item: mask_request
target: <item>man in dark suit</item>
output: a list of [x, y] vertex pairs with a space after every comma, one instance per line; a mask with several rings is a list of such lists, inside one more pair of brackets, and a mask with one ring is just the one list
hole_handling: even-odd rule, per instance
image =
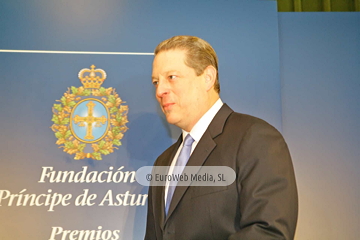
[[232, 168], [236, 174], [235, 182], [227, 186], [182, 186], [172, 187], [170, 182], [163, 186], [153, 186], [149, 188], [146, 240], [180, 239], [189, 240], [206, 240], [239, 239], [243, 240], [272, 239], [293, 239], [296, 227], [298, 206], [296, 184], [290, 155], [284, 139], [276, 129], [263, 120], [244, 114], [236, 113], [219, 99], [218, 67], [216, 53], [206, 41], [193, 36], [175, 36], [159, 44], [155, 50], [152, 79], [156, 89], [156, 97], [168, 122], [181, 128], [183, 132], [178, 141], [157, 158], [154, 166], [169, 166], [169, 174], [175, 173], [178, 166], [226, 166]]

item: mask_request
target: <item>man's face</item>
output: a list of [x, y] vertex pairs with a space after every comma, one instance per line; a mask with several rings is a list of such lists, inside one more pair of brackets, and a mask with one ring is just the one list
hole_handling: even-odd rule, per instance
[[186, 54], [186, 50], [176, 50], [162, 51], [155, 56], [153, 63], [152, 81], [156, 89], [156, 96], [161, 108], [165, 115], [168, 122], [177, 126], [189, 132], [195, 124], [206, 111], [208, 98], [206, 91], [205, 79], [204, 75], [197, 76], [194, 69], [189, 67], [185, 64]]

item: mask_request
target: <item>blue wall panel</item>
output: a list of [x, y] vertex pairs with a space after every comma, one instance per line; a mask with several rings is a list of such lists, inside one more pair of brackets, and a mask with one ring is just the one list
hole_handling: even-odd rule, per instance
[[[134, 194], [146, 194], [147, 188], [135, 183], [38, 183], [43, 166], [53, 166], [56, 170], [71, 171], [80, 171], [84, 165], [91, 171], [107, 171], [111, 166], [116, 169], [124, 165], [124, 170], [135, 171], [141, 166], [152, 165], [157, 156], [178, 137], [179, 130], [167, 124], [155, 100], [151, 77], [152, 56], [146, 55], [45, 54], [33, 53], [10, 53], [0, 52], [0, 102], [0, 139], [0, 190], [7, 190], [15, 194], [26, 189], [25, 193], [43, 194], [50, 189], [54, 192], [65, 194], [70, 193], [75, 197], [87, 189], [98, 196], [95, 206], [57, 206], [53, 212], [48, 212], [46, 207], [36, 207], [8, 206], [8, 199], [2, 200], [0, 208], [0, 239], [49, 239], [52, 228], [58, 226], [68, 230], [97, 230], [99, 225], [105, 230], [120, 230], [120, 239], [142, 239], [144, 234], [146, 206], [131, 207], [119, 206], [98, 206], [99, 202], [109, 189], [118, 194], [128, 191]], [[129, 52], [151, 52], [160, 41], [178, 34], [196, 35], [210, 42], [218, 53], [220, 64], [220, 78], [223, 100], [236, 110], [263, 118], [280, 129], [281, 120], [278, 31], [276, 2], [264, 1], [187, 1], [178, 2], [168, 1], [49, 1], [9, 1], [0, 3], [0, 49]], [[123, 145], [113, 153], [103, 157], [102, 162], [89, 159], [76, 161], [55, 144], [56, 139], [51, 129], [52, 106], [70, 86], [82, 86], [77, 77], [80, 68], [89, 68], [92, 63], [107, 72], [108, 77], [104, 83], [104, 87], [114, 87], [129, 107], [129, 129], [122, 140]]]
[[297, 232], [297, 239], [348, 239], [354, 240], [359, 238], [358, 229], [360, 221], [359, 209], [360, 186], [359, 188], [360, 176], [359, 172], [360, 166], [360, 121], [360, 17], [360, 13], [279, 13], [281, 71], [283, 108], [283, 132], [288, 142], [293, 159], [297, 178], [300, 202], [299, 222]]

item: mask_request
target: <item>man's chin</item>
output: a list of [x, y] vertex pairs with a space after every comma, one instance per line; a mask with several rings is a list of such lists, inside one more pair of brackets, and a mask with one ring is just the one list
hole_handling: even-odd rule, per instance
[[171, 114], [166, 114], [165, 117], [166, 115], [166, 119], [169, 124], [177, 125], [177, 124], [179, 121], [180, 120]]

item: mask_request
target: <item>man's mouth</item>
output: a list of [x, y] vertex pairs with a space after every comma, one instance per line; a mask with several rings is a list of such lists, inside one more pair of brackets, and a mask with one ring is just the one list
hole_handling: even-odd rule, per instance
[[168, 110], [172, 109], [170, 108], [176, 103], [165, 103], [167, 104], [163, 104], [162, 106], [165, 111]]

